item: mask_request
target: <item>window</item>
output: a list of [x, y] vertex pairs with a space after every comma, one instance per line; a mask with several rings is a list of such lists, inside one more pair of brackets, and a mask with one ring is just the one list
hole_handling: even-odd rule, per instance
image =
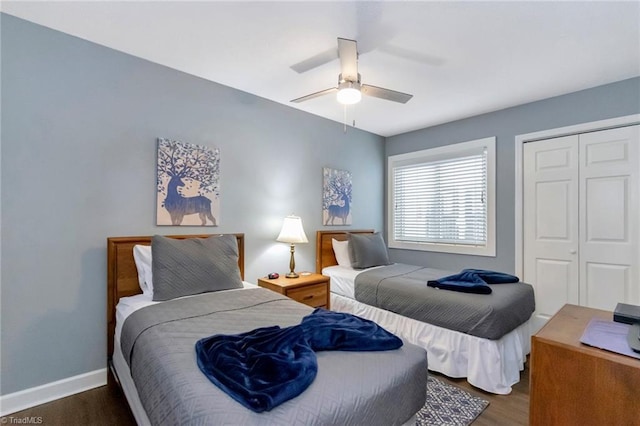
[[495, 137], [483, 139], [388, 157], [388, 208], [389, 247], [396, 248], [488, 256], [495, 256]]

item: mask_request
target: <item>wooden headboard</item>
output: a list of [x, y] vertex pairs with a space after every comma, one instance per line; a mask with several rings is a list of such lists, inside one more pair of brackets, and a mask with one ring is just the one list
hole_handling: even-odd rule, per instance
[[[137, 271], [133, 256], [133, 246], [138, 245], [151, 245], [152, 236], [133, 236], [129, 237], [111, 237], [107, 239], [107, 269], [107, 324], [108, 360], [110, 360], [113, 353], [113, 340], [115, 332], [115, 308], [120, 298], [142, 293], [139, 284]], [[241, 276], [244, 280], [244, 233], [231, 234], [236, 236], [239, 250], [239, 265]], [[167, 237], [179, 239], [194, 238], [207, 238], [214, 234], [206, 235], [168, 235]]]
[[317, 231], [316, 238], [316, 272], [321, 273], [323, 268], [325, 267], [337, 265], [337, 261], [334, 254], [332, 244], [332, 238], [341, 241], [348, 239], [348, 234], [353, 233], [372, 233], [375, 231], [370, 229], [368, 230], [352, 230], [338, 231], [334, 230], [326, 231]]

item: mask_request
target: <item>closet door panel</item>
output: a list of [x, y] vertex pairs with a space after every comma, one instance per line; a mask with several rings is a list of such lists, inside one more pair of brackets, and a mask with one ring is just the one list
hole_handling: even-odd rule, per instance
[[536, 298], [536, 311], [534, 315], [534, 328], [543, 324], [566, 303], [579, 304], [578, 283], [578, 226], [577, 222], [578, 192], [578, 136], [569, 136], [525, 144], [524, 149], [524, 246], [524, 262], [523, 281], [530, 283], [534, 286]]
[[640, 151], [639, 125], [584, 134], [579, 137], [580, 164], [579, 213], [580, 305], [613, 311], [617, 302], [639, 303], [639, 236], [640, 231], [638, 215], [639, 209], [639, 185]]
[[[576, 269], [574, 262], [560, 259], [552, 259], [539, 257], [535, 261], [535, 275], [536, 279], [535, 284], [536, 312], [534, 315], [536, 322], [541, 324], [562, 307], [566, 303], [578, 304], [578, 299], [577, 286], [574, 287], [567, 285], [575, 274], [574, 270]], [[533, 283], [525, 278], [525, 282]]]
[[632, 289], [632, 285], [630, 278], [631, 267], [627, 265], [618, 265], [607, 263], [588, 262], [584, 265], [586, 272], [586, 278], [584, 296], [581, 305], [608, 310], [613, 310], [618, 302], [623, 302], [629, 300]]

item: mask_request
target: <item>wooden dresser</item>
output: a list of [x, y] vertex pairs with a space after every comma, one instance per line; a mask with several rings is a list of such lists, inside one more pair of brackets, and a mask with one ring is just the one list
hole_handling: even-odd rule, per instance
[[532, 339], [530, 390], [530, 426], [573, 425], [640, 425], [640, 360], [584, 345], [579, 340], [591, 318], [596, 317], [613, 320], [612, 312], [565, 304]]

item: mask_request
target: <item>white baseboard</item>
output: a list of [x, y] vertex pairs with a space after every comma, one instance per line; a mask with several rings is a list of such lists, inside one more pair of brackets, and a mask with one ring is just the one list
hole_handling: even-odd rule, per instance
[[106, 385], [107, 381], [107, 369], [105, 368], [34, 387], [10, 394], [0, 396], [0, 416], [4, 416], [29, 408], [68, 396], [98, 387]]

